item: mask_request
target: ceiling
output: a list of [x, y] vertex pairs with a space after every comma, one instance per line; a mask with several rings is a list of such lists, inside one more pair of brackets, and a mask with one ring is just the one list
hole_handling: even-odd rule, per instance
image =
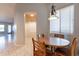
[[15, 10], [15, 4], [13, 3], [0, 3], [0, 22], [13, 22], [14, 20], [13, 21]]
[[49, 7], [47, 8], [51, 9], [51, 6], [54, 5], [56, 9], [59, 9], [67, 6], [73, 4], [71, 3], [50, 3], [46, 5]]
[[59, 9], [67, 6], [73, 4], [71, 3], [54, 3], [54, 4], [57, 10], [58, 9]]

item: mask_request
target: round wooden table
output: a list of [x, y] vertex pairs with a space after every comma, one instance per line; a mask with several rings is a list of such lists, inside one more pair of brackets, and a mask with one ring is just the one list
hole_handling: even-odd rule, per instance
[[[69, 45], [71, 43], [67, 40], [62, 38], [50, 37], [49, 36], [48, 40], [46, 40], [45, 44], [51, 47], [51, 50], [53, 50], [53, 52], [55, 52], [55, 48], [59, 48], [57, 47], [62, 48]], [[54, 49], [52, 49], [52, 48], [53, 48]]]

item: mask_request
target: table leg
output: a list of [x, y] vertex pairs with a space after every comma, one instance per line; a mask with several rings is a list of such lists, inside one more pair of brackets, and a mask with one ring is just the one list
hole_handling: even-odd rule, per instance
[[51, 46], [51, 50], [54, 56], [55, 54], [56, 56], [55, 50], [55, 46], [53, 46], [52, 48]]
[[51, 47], [51, 53], [53, 49], [52, 48], [54, 47]]

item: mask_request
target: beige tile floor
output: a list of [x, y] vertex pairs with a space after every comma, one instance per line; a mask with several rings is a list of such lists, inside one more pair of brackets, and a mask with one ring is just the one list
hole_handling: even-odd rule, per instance
[[[30, 38], [26, 38], [26, 42], [25, 45], [21, 46], [16, 46], [14, 43], [16, 42], [10, 38], [12, 37], [10, 36], [7, 37], [8, 39], [5, 38], [5, 36], [0, 36], [0, 56], [32, 56], [32, 41], [30, 41], [31, 39]], [[28, 41], [27, 42], [27, 40], [28, 40]], [[30, 43], [29, 44], [29, 42], [30, 42]]]

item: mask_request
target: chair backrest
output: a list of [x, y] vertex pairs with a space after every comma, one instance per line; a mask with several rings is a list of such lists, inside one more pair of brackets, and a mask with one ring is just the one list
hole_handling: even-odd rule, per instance
[[71, 56], [75, 56], [77, 44], [76, 38], [74, 38], [71, 44], [70, 50], [70, 54]]
[[62, 34], [54, 34], [54, 37], [63, 38], [64, 38], [64, 35]]
[[[33, 39], [35, 38], [32, 38], [33, 46], [33, 55], [36, 56], [45, 56], [46, 54], [45, 44], [37, 41], [35, 40]], [[37, 53], [34, 52], [38, 51], [37, 52]]]
[[45, 37], [45, 35], [43, 34], [41, 34], [41, 37]]
[[37, 35], [38, 40], [40, 37], [44, 38], [46, 36], [43, 34], [39, 35], [41, 34]]
[[48, 37], [43, 34], [41, 34], [41, 36], [38, 40], [39, 42], [44, 43], [45, 43], [48, 38], [46, 38]]

